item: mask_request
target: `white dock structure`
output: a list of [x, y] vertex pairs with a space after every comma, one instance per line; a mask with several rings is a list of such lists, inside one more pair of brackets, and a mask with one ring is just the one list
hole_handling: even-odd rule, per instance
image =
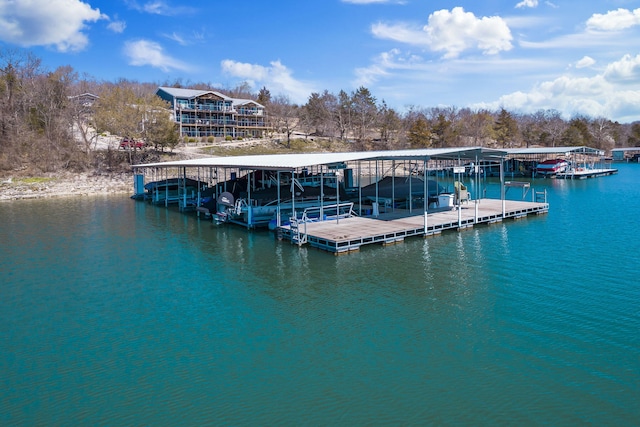
[[[355, 251], [368, 244], [394, 244], [412, 236], [430, 236], [446, 230], [459, 230], [483, 224], [547, 213], [549, 209], [545, 193], [531, 192], [530, 202], [524, 200], [531, 184], [514, 181], [505, 182], [503, 170], [500, 165], [500, 199], [486, 198], [482, 180], [476, 174], [470, 198], [460, 197], [457, 186], [448, 195], [447, 190], [433, 198], [430, 179], [432, 172], [445, 168], [453, 172], [453, 178], [460, 182], [469, 177], [464, 165], [494, 162], [502, 165], [508, 153], [503, 150], [488, 149], [483, 147], [460, 147], [455, 148], [329, 153], [317, 153], [216, 157], [135, 165], [136, 180], [139, 188], [140, 175], [187, 177], [206, 182], [208, 194], [216, 197], [229, 195], [232, 180], [242, 177], [249, 186], [243, 196], [247, 207], [258, 201], [259, 185], [264, 189], [267, 173], [277, 188], [277, 205], [292, 204], [285, 195], [289, 191], [295, 202], [297, 191], [294, 187], [295, 177], [313, 175], [319, 177], [322, 183], [324, 177], [338, 178], [350, 192], [349, 200], [342, 200], [337, 185], [335, 194], [321, 193], [319, 203], [320, 211], [308, 216], [301, 207], [290, 216], [288, 221], [276, 215], [274, 228], [277, 235], [299, 245], [306, 245], [337, 254]], [[408, 196], [402, 200], [398, 197], [400, 190], [391, 189], [391, 195], [378, 194], [378, 187], [375, 183], [375, 195], [362, 196], [363, 185], [380, 182], [385, 177], [392, 177], [393, 183], [399, 178], [408, 183]], [[523, 188], [522, 201], [506, 200], [506, 192], [513, 187]], [[328, 197], [332, 197], [336, 206], [350, 202], [354, 208], [345, 209], [323, 210]], [[198, 189], [195, 205], [200, 208], [200, 189]], [[250, 220], [243, 224], [250, 228], [254, 226]], [[281, 186], [288, 179], [292, 185]], [[423, 185], [425, 190], [420, 193], [418, 187]]]

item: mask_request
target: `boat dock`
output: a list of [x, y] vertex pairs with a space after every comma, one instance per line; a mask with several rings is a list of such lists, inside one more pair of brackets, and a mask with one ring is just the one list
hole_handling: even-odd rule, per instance
[[617, 169], [607, 168], [596, 169], [584, 168], [579, 168], [573, 169], [563, 172], [555, 174], [555, 179], [584, 179], [600, 177], [616, 174], [618, 171]]
[[[199, 184], [188, 198], [186, 188], [182, 189], [181, 209], [192, 203], [196, 211], [208, 213], [220, 225], [226, 222], [243, 225], [249, 229], [262, 225], [271, 227], [279, 238], [300, 246], [305, 245], [336, 254], [350, 253], [370, 244], [388, 245], [403, 242], [407, 237], [430, 236], [449, 230], [462, 230], [476, 226], [547, 213], [549, 209], [545, 192], [534, 191], [530, 182], [504, 181], [506, 151], [479, 147], [450, 148], [332, 153], [319, 153], [215, 157], [136, 165], [135, 196], [139, 196], [144, 187], [144, 174], [148, 173], [164, 182], [174, 177], [184, 184], [189, 177]], [[499, 181], [492, 182], [480, 179], [480, 165], [499, 164]], [[454, 174], [450, 177], [429, 179], [432, 171], [449, 170]], [[486, 198], [487, 188], [493, 185], [499, 187], [499, 198]], [[467, 188], [463, 182], [464, 177], [474, 179], [474, 189]], [[507, 192], [513, 189], [520, 190], [522, 195], [513, 194], [507, 200]], [[303, 193], [310, 205], [296, 201]], [[332, 184], [336, 188], [324, 188]]]
[[493, 199], [480, 199], [465, 203], [458, 209], [426, 213], [426, 231], [424, 212], [412, 213], [404, 209], [381, 214], [377, 217], [369, 216], [360, 217], [356, 216], [318, 222], [302, 222], [281, 226], [279, 232], [281, 237], [299, 245], [308, 244], [313, 247], [339, 255], [359, 250], [363, 245], [376, 244], [389, 245], [403, 242], [405, 238], [415, 236], [429, 237], [447, 230], [459, 230], [472, 227], [476, 225], [500, 222], [506, 219], [519, 219], [531, 215], [546, 214], [550, 206], [545, 202], [533, 202], [504, 200], [504, 212], [502, 200]]

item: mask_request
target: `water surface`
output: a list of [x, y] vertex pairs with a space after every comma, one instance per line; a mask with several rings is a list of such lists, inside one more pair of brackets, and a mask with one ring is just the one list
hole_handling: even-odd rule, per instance
[[640, 292], [638, 258], [640, 251], [640, 166], [620, 164], [618, 175], [583, 181], [534, 180], [535, 189], [548, 191], [550, 213], [425, 239], [417, 237], [391, 247], [371, 246], [341, 257], [276, 241], [270, 233], [214, 225], [196, 217], [120, 197], [86, 197], [0, 203], [0, 421], [1, 425], [442, 425], [640, 425]]

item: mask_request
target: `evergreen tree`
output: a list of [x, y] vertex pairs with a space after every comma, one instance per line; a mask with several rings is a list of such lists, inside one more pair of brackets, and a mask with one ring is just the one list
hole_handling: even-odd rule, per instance
[[408, 134], [408, 140], [412, 148], [430, 148], [432, 144], [432, 134], [427, 121], [424, 116], [419, 116], [414, 122], [409, 129]]
[[508, 146], [512, 146], [513, 142], [517, 135], [518, 131], [518, 126], [517, 122], [510, 113], [503, 108], [501, 110], [495, 123], [493, 128], [497, 142], [504, 148]]

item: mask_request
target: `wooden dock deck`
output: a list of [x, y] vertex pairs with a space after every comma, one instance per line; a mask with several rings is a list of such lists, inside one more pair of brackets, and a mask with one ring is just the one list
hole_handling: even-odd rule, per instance
[[426, 232], [424, 224], [424, 213], [420, 209], [410, 212], [403, 210], [380, 214], [377, 218], [369, 216], [365, 217], [353, 217], [298, 224], [297, 229], [288, 225], [280, 228], [283, 237], [299, 244], [306, 244], [336, 254], [346, 253], [359, 250], [363, 245], [378, 243], [385, 245], [398, 243], [411, 236], [428, 236], [440, 233], [445, 230], [458, 230], [479, 224], [496, 223], [508, 218], [523, 218], [530, 214], [543, 214], [548, 212], [549, 207], [548, 203], [505, 200], [505, 215], [502, 211], [502, 201], [494, 199], [481, 199], [462, 204], [462, 209], [428, 213]]

